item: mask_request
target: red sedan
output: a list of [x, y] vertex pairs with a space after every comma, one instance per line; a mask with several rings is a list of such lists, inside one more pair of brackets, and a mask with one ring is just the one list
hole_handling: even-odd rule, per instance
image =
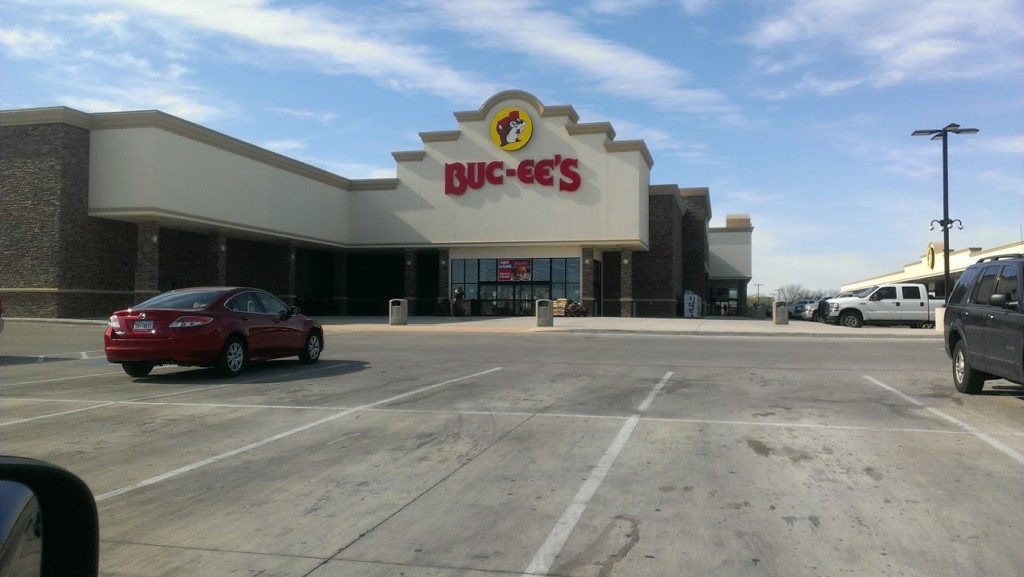
[[248, 287], [199, 287], [168, 291], [128, 309], [115, 312], [109, 319], [104, 338], [107, 361], [121, 364], [127, 374], [134, 377], [147, 376], [156, 365], [173, 364], [184, 366], [215, 367], [223, 376], [236, 376], [251, 361], [297, 356], [303, 363], [315, 363], [324, 347], [322, 326], [266, 291]]

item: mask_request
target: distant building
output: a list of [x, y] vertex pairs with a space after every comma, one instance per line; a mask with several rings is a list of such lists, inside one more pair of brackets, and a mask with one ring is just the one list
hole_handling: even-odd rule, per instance
[[[920, 259], [905, 265], [902, 271], [890, 273], [846, 284], [841, 287], [841, 291], [855, 291], [884, 283], [912, 282], [925, 284], [930, 292], [938, 296], [945, 296], [948, 290], [943, 286], [945, 266], [942, 242], [929, 243]], [[1024, 254], [1024, 242], [1016, 242], [988, 249], [974, 247], [950, 251], [950, 283], [955, 284], [964, 270], [970, 265], [985, 257], [1007, 254]]]
[[740, 311], [746, 305], [746, 288], [751, 276], [751, 233], [750, 216], [728, 216], [726, 228], [709, 229], [711, 205], [709, 189], [649, 184], [653, 159], [643, 140], [618, 141], [609, 122], [581, 124], [572, 106], [546, 106], [530, 93], [512, 90], [495, 95], [478, 110], [455, 113], [456, 130], [420, 133], [422, 150], [394, 152], [396, 178], [351, 180], [158, 111], [88, 114], [65, 107], [0, 111], [0, 215], [0, 290], [9, 316], [99, 317], [175, 287], [228, 284], [264, 287], [314, 314], [386, 314], [389, 298], [407, 298], [411, 315], [445, 314], [455, 289], [462, 289], [465, 312], [474, 315], [532, 315], [536, 299], [568, 298], [584, 304], [591, 315], [678, 317], [683, 294], [690, 292]]

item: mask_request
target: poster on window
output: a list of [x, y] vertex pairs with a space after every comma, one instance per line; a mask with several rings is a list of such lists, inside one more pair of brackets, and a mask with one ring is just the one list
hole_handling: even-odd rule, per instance
[[521, 281], [530, 281], [532, 277], [531, 259], [499, 259], [497, 264], [498, 272], [498, 282]]

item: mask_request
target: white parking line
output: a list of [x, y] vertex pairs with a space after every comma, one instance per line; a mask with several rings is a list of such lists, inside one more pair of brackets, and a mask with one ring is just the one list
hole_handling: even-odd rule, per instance
[[[640, 419], [639, 415], [633, 415], [626, 422], [587, 479], [579, 489], [568, 507], [556, 524], [545, 541], [535, 555], [523, 576], [547, 575], [554, 562], [574, 528], [585, 511], [591, 499], [623, 449]], [[638, 408], [639, 412], [646, 411], [655, 397], [674, 374], [669, 371], [656, 386]]]
[[162, 474], [158, 475], [119, 489], [96, 496], [96, 501], [100, 502], [110, 498], [178, 476], [202, 467], [263, 446], [311, 429], [359, 411], [385, 404], [437, 388], [484, 375], [501, 370], [501, 366], [488, 370], [442, 382], [361, 406], [344, 410], [335, 414], [244, 446]]
[[122, 371], [115, 371], [117, 372], [112, 372], [64, 377], [49, 379], [12, 383], [0, 384], [0, 388], [18, 386], [62, 381], [69, 380], [95, 377], [106, 376], [117, 374], [122, 374]]
[[1001, 452], [1009, 456], [1024, 466], [1024, 455], [1010, 447], [1004, 444], [987, 433], [940, 410], [927, 406], [923, 403], [905, 394], [900, 391], [869, 376], [864, 375], [865, 379], [884, 389], [897, 395], [911, 403], [932, 413], [948, 421], [969, 432], [975, 436]]

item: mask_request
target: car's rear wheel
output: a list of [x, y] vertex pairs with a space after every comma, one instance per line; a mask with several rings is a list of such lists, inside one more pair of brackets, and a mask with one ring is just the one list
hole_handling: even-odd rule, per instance
[[856, 312], [849, 311], [841, 314], [839, 318], [839, 323], [843, 326], [853, 328], [858, 328], [862, 326], [863, 322], [861, 316]]
[[228, 339], [223, 348], [216, 368], [221, 375], [227, 377], [233, 377], [241, 373], [245, 366], [247, 359], [247, 350], [244, 341], [239, 337], [235, 336]]
[[954, 349], [952, 364], [954, 385], [959, 392], [967, 394], [975, 394], [980, 393], [984, 385], [984, 374], [972, 368], [969, 362], [967, 347], [962, 339], [956, 345]]
[[320, 333], [314, 330], [307, 335], [303, 351], [299, 354], [299, 358], [302, 363], [311, 364], [317, 361], [323, 349], [323, 342]]
[[122, 362], [122, 367], [126, 374], [132, 377], [144, 377], [150, 374], [154, 367], [155, 364], [143, 362]]

